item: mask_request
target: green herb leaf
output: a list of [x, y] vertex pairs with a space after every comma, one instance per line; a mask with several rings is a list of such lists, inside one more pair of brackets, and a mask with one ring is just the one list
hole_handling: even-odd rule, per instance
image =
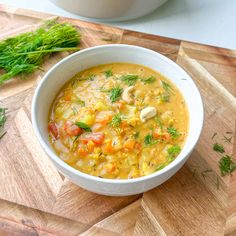
[[167, 92], [166, 93], [170, 94], [174, 94], [174, 91], [171, 85], [164, 81], [161, 81], [163, 89]]
[[178, 130], [172, 127], [168, 127], [167, 130], [167, 131], [171, 136], [173, 139], [176, 139], [181, 135]]
[[114, 87], [116, 88], [112, 88], [109, 92], [110, 92], [110, 99], [112, 103], [113, 103], [119, 100], [123, 91], [123, 89], [119, 87]]
[[232, 156], [226, 155], [222, 157], [219, 161], [219, 166], [221, 173], [222, 176], [225, 176], [226, 174], [230, 174], [234, 171], [236, 170], [236, 163], [234, 163], [231, 157]]
[[157, 97], [159, 99], [163, 102], [169, 102], [170, 99], [170, 95], [166, 93], [163, 93]]
[[157, 140], [153, 140], [153, 135], [151, 134], [149, 134], [145, 136], [144, 141], [145, 145], [152, 145], [157, 143], [158, 141]]
[[91, 132], [92, 131], [90, 127], [90, 126], [85, 123], [81, 122], [76, 122], [75, 124], [82, 129], [87, 132]]
[[104, 73], [107, 79], [108, 78], [110, 77], [113, 76], [113, 72], [110, 70], [106, 70], [108, 71], [104, 71]]
[[129, 74], [127, 75], [122, 75], [119, 79], [125, 83], [126, 84], [130, 86], [134, 85], [138, 79], [138, 75]]
[[116, 114], [112, 119], [110, 123], [112, 127], [119, 127], [122, 121], [121, 116], [120, 114]]
[[0, 75], [0, 85], [4, 84], [4, 82], [17, 75], [24, 75], [24, 76], [33, 72], [37, 69], [40, 69], [41, 64], [44, 62], [45, 56], [49, 55], [54, 52], [73, 51], [79, 50], [77, 46], [80, 41], [80, 35], [75, 27], [67, 23], [59, 23], [55, 20], [51, 20], [50, 23], [46, 23], [38, 29], [32, 32], [23, 33], [0, 42], [0, 68], [5, 69], [5, 74]]
[[144, 84], [148, 84], [152, 83], [156, 81], [156, 78], [153, 76], [146, 78], [142, 78], [141, 80]]
[[179, 145], [175, 145], [167, 149], [167, 151], [169, 155], [171, 158], [175, 158], [181, 151], [181, 149]]
[[220, 153], [224, 153], [225, 151], [223, 145], [216, 143], [213, 145], [213, 150]]

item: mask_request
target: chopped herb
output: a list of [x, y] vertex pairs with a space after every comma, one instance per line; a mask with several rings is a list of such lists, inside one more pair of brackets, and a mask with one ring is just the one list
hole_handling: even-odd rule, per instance
[[82, 129], [87, 132], [91, 132], [92, 131], [90, 127], [85, 123], [81, 122], [76, 122], [75, 124]]
[[236, 170], [236, 163], [234, 163], [231, 156], [227, 155], [226, 155], [222, 157], [221, 158], [219, 161], [219, 166], [221, 173], [222, 176], [224, 176], [228, 174], [230, 174], [234, 171]]
[[163, 89], [167, 92], [166, 93], [170, 94], [174, 94], [174, 91], [171, 85], [164, 81], [161, 81]]
[[156, 81], [156, 78], [153, 76], [146, 78], [142, 78], [141, 80], [144, 84], [148, 84], [152, 83]]
[[135, 139], [138, 139], [139, 137], [140, 132], [135, 132], [135, 134], [133, 135]]
[[5, 74], [0, 75], [0, 85], [4, 84], [8, 80], [17, 75], [21, 75], [24, 76], [31, 73], [40, 68], [46, 56], [54, 52], [73, 51], [80, 50], [77, 46], [80, 41], [80, 35], [75, 27], [70, 24], [66, 23], [58, 23], [56, 19], [45, 22], [41, 27], [36, 30], [32, 32], [28, 32], [24, 33], [18, 35], [7, 39], [0, 42], [0, 68], [5, 70]]
[[214, 132], [214, 133], [211, 138], [213, 140], [216, 135], [217, 137], [217, 132]]
[[157, 140], [153, 140], [153, 135], [151, 134], [149, 134], [145, 136], [144, 141], [145, 145], [152, 145], [157, 143]]
[[223, 145], [216, 143], [213, 145], [213, 150], [220, 153], [224, 153], [225, 151]]
[[113, 76], [113, 72], [111, 70], [108, 70], [104, 71], [104, 73], [106, 77], [107, 78], [108, 78], [112, 76]]
[[126, 84], [130, 86], [134, 85], [138, 79], [138, 75], [129, 74], [127, 75], [122, 75], [119, 79], [125, 83]]
[[85, 101], [84, 101], [79, 98], [78, 97], [77, 102], [78, 104], [82, 106], [85, 106]]
[[217, 175], [216, 180], [216, 185], [218, 191], [220, 187], [219, 177]]
[[232, 138], [234, 137], [230, 136], [232, 137], [226, 137], [224, 134], [222, 140], [226, 143], [232, 143]]
[[181, 149], [179, 145], [175, 145], [167, 149], [167, 151], [169, 155], [171, 158], [175, 158], [181, 151]]
[[116, 114], [112, 119], [110, 123], [112, 127], [119, 127], [122, 121], [121, 116], [120, 114]]
[[213, 172], [211, 169], [207, 169], [203, 171], [202, 170], [201, 174], [204, 179], [205, 179], [207, 174]]
[[6, 130], [4, 133], [4, 128], [6, 121], [7, 117], [6, 116], [6, 112], [7, 108], [1, 108], [0, 106], [0, 139], [6, 134]]
[[158, 116], [157, 115], [154, 119], [158, 124], [161, 130], [163, 130], [163, 124], [160, 117]]
[[80, 137], [80, 133], [79, 135], [77, 135], [73, 141], [74, 144], [78, 139]]
[[233, 134], [233, 132], [231, 131], [227, 131], [226, 134]]
[[170, 95], [166, 93], [163, 93], [157, 97], [159, 99], [163, 102], [169, 102], [170, 99]]
[[119, 87], [114, 87], [116, 88], [112, 88], [109, 92], [110, 92], [110, 99], [112, 103], [113, 103], [120, 99], [123, 89]]
[[173, 139], [176, 139], [181, 135], [178, 130], [172, 127], [168, 127], [167, 130], [167, 131], [171, 136]]
[[101, 40], [109, 42], [112, 41], [112, 38], [102, 38]]

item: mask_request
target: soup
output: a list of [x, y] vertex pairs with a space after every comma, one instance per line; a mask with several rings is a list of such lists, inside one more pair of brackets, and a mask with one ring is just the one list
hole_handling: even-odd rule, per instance
[[48, 128], [50, 143], [59, 157], [66, 163], [82, 172], [103, 178], [122, 179], [135, 178], [148, 175], [163, 168], [173, 161], [180, 153], [186, 138], [188, 130], [188, 111], [183, 97], [178, 89], [166, 78], [156, 71], [140, 65], [124, 63], [114, 63], [94, 67], [81, 72], [72, 78], [62, 89], [56, 98], [50, 111]]

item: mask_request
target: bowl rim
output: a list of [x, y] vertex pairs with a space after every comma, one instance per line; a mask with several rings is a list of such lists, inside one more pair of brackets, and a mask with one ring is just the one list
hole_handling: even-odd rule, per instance
[[[172, 60], [157, 52], [143, 47], [131, 45], [123, 44], [109, 44], [105, 45], [101, 45], [88, 48], [82, 50], [74, 53], [64, 58], [51, 67], [43, 77], [39, 83], [34, 93], [32, 101], [31, 110], [31, 117], [33, 129], [40, 144], [50, 159], [51, 159], [64, 170], [65, 169], [78, 177], [93, 181], [102, 183], [115, 184], [140, 183], [147, 180], [155, 178], [164, 174], [165, 173], [170, 171], [180, 164], [190, 155], [197, 143], [200, 137], [203, 128], [204, 114], [204, 110], [202, 98], [198, 89], [195, 83], [188, 73], [180, 66]], [[186, 153], [185, 155], [181, 155], [181, 153], [168, 165], [164, 168], [158, 171], [152, 173], [146, 176], [130, 179], [114, 179], [102, 178], [90, 175], [80, 171], [72, 167], [65, 162], [50, 149], [44, 140], [40, 133], [37, 123], [37, 100], [40, 93], [44, 86], [44, 84], [55, 69], [59, 67], [64, 63], [74, 57], [77, 57], [88, 52], [95, 50], [114, 48], [118, 48], [120, 47], [127, 48], [131, 48], [142, 51], [149, 54], [154, 54], [169, 64], [182, 72], [192, 83], [191, 85], [194, 89], [196, 93], [195, 99], [198, 99], [200, 103], [199, 118], [200, 128], [191, 146], [187, 146]], [[58, 171], [58, 167], [56, 166], [56, 167]]]

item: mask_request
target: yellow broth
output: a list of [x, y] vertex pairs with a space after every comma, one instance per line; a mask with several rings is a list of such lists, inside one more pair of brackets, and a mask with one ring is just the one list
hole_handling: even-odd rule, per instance
[[103, 178], [122, 179], [135, 178], [153, 173], [165, 167], [178, 156], [184, 144], [188, 130], [188, 111], [183, 96], [173, 83], [156, 71], [140, 65], [124, 63], [114, 63], [94, 67], [81, 72], [72, 78], [62, 89], [53, 103], [49, 116], [49, 136], [50, 142], [58, 156], [69, 165], [85, 173]]

